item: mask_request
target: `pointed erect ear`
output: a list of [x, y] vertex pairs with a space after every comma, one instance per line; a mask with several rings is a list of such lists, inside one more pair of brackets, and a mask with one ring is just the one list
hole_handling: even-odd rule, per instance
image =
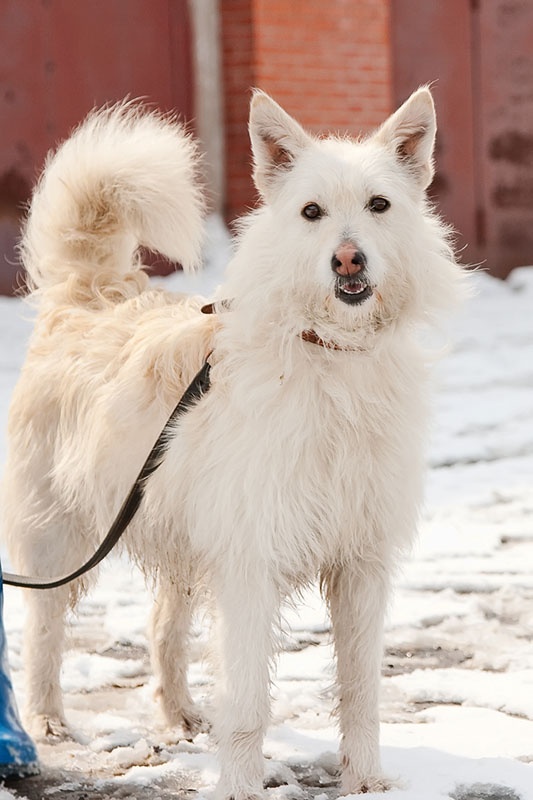
[[375, 135], [378, 141], [394, 151], [399, 160], [408, 167], [421, 187], [425, 189], [431, 182], [434, 172], [432, 155], [434, 147], [436, 128], [436, 120], [434, 104], [429, 89], [422, 87], [413, 93], [409, 98], [382, 126]]
[[264, 92], [255, 90], [251, 103], [249, 129], [254, 159], [254, 180], [256, 187], [262, 196], [267, 198], [271, 189], [291, 167], [301, 151], [311, 144], [312, 139], [297, 122]]

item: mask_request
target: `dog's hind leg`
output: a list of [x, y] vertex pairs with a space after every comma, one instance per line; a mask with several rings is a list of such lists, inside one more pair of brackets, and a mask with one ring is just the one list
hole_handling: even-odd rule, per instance
[[164, 579], [160, 586], [151, 617], [151, 637], [152, 663], [157, 681], [156, 695], [159, 697], [164, 715], [170, 726], [180, 726], [189, 738], [208, 727], [200, 712], [191, 697], [187, 681], [188, 651], [188, 641], [193, 603], [193, 589], [187, 585], [170, 583]]
[[[65, 719], [60, 682], [60, 672], [65, 641], [65, 625], [67, 608], [75, 606], [89, 579], [85, 578], [56, 589], [46, 590], [25, 590], [27, 617], [24, 634], [24, 658], [26, 691], [25, 714], [29, 730], [36, 739], [65, 739], [71, 735]], [[9, 549], [15, 569], [22, 574], [39, 577], [56, 577], [66, 575], [82, 563], [93, 548], [92, 538], [76, 536], [76, 532], [85, 528], [76, 516], [58, 513], [36, 521], [38, 513], [30, 513], [40, 505], [29, 497], [26, 504], [26, 512], [23, 518], [12, 513], [6, 518], [9, 535]], [[50, 508], [53, 502], [42, 493], [42, 507]], [[16, 490], [16, 483], [9, 486]]]
[[[52, 590], [27, 590], [27, 624], [25, 632], [24, 649], [26, 692], [26, 715], [29, 730], [36, 739], [63, 739], [71, 737], [65, 717], [60, 682], [60, 673], [64, 643], [65, 618], [69, 600], [70, 591], [68, 586]], [[37, 574], [29, 565], [26, 571]]]
[[337, 662], [338, 713], [341, 736], [342, 794], [386, 791], [392, 784], [381, 772], [379, 752], [379, 689], [381, 673], [383, 621], [388, 593], [389, 579], [386, 567], [379, 561], [354, 560], [351, 564], [342, 565], [324, 575], [323, 580], [331, 613]]

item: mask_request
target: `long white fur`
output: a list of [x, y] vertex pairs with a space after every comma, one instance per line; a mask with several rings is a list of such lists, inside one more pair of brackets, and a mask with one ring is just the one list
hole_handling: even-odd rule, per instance
[[[32, 205], [22, 250], [42, 307], [10, 413], [10, 442], [3, 497], [4, 530], [16, 568], [38, 575], [60, 574], [79, 564], [102, 537], [174, 403], [211, 349], [212, 389], [177, 426], [165, 461], [148, 483], [145, 501], [123, 540], [127, 549], [159, 587], [152, 623], [153, 660], [166, 719], [196, 732], [203, 723], [186, 687], [186, 640], [191, 611], [202, 586], [208, 586], [216, 602], [220, 672], [214, 730], [222, 762], [218, 796], [238, 800], [261, 796], [263, 769], [261, 745], [269, 714], [270, 667], [275, 655], [281, 600], [318, 577], [330, 607], [335, 638], [343, 793], [381, 791], [391, 786], [379, 767], [378, 698], [382, 627], [391, 574], [415, 532], [422, 487], [424, 441], [427, 424], [427, 363], [415, 337], [415, 328], [455, 304], [463, 285], [444, 227], [429, 208], [423, 191], [431, 178], [435, 120], [430, 91], [421, 88], [370, 139], [314, 139], [265, 94], [255, 93], [250, 120], [256, 183], [265, 203], [243, 222], [236, 253], [219, 296], [233, 299], [231, 310], [212, 318], [200, 315], [198, 301], [147, 288], [134, 249], [141, 242], [188, 263], [195, 261], [201, 236], [201, 201], [195, 181], [195, 149], [176, 124], [128, 105], [95, 114], [49, 160]], [[69, 589], [28, 595], [29, 621], [26, 642], [28, 716], [35, 735], [63, 735], [67, 732], [59, 684], [65, 610], [91, 581], [90, 576]], [[348, 239], [365, 253], [375, 293], [361, 305], [347, 305], [335, 296], [331, 256]], [[326, 349], [299, 338], [307, 328], [344, 350]], [[311, 201], [325, 209], [322, 219], [309, 222], [300, 212]], [[391, 208], [379, 216], [368, 208], [374, 195], [388, 197]]]

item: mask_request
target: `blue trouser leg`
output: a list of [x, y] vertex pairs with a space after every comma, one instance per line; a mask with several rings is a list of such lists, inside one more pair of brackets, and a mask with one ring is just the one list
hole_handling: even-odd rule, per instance
[[3, 586], [0, 563], [0, 779], [23, 777], [39, 773], [36, 749], [31, 739], [22, 727], [18, 714], [17, 707], [9, 672], [6, 639], [3, 622]]

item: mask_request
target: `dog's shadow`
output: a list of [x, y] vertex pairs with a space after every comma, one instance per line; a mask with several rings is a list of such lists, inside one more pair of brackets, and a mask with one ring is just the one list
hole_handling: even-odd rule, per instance
[[4, 786], [19, 800], [60, 800], [66, 797], [70, 800], [138, 800], [142, 796], [143, 800], [191, 800], [198, 792], [197, 787], [181, 785], [180, 776], [158, 777], [153, 783], [141, 785], [137, 782], [124, 780], [116, 781], [108, 780], [79, 771], [43, 767], [40, 775], [28, 778], [5, 781]]

